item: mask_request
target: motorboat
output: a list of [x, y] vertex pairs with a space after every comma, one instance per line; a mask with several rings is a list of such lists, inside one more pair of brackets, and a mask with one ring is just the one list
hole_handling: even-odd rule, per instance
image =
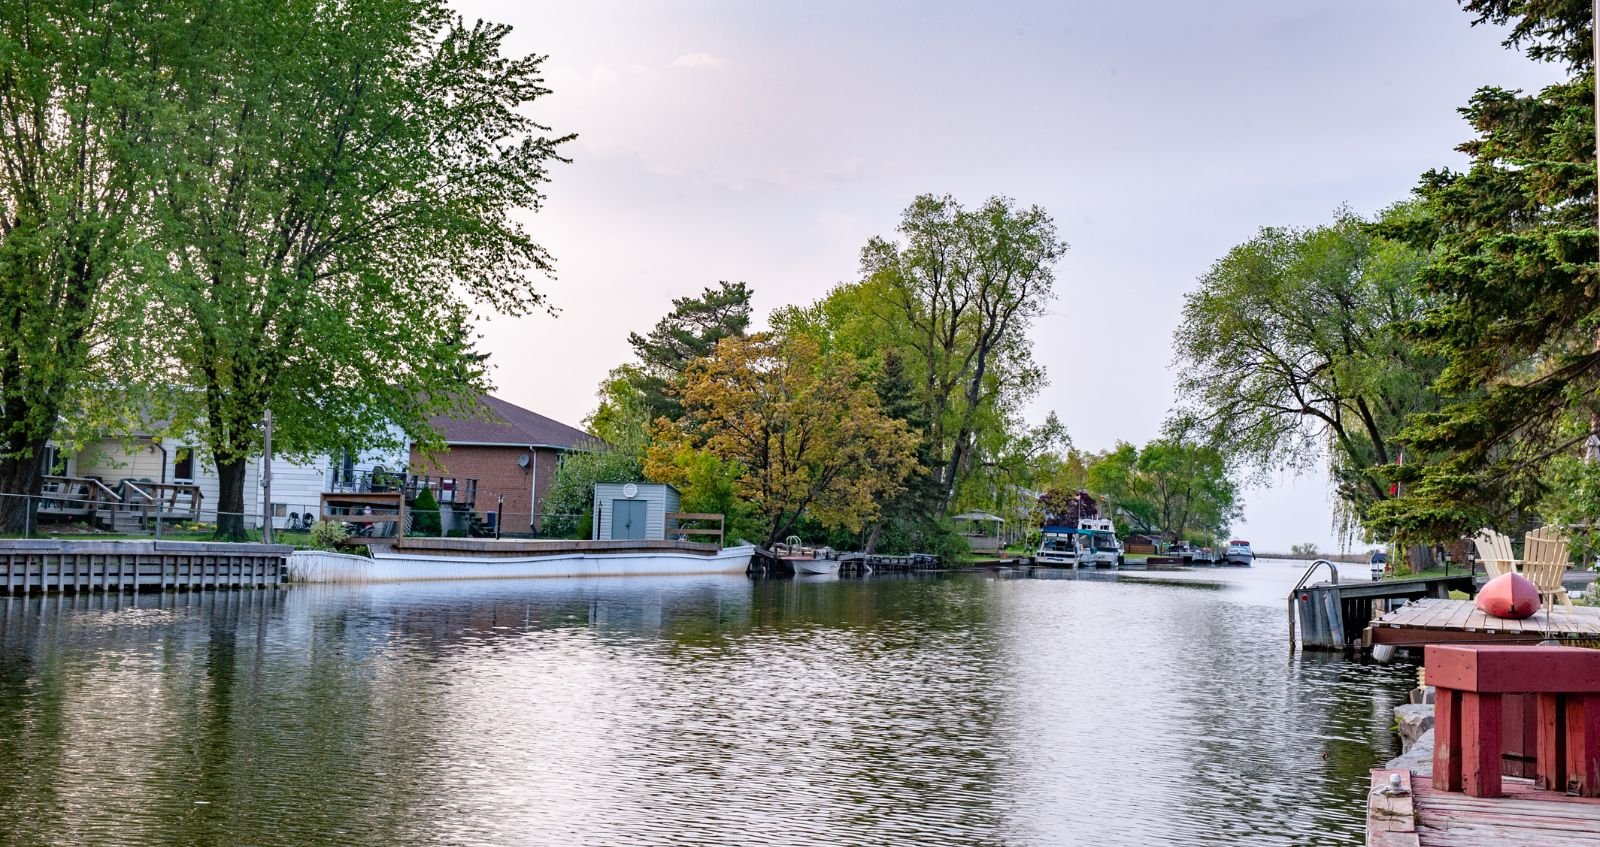
[[1253, 564], [1254, 556], [1249, 541], [1235, 539], [1229, 541], [1224, 554], [1226, 564], [1236, 566], [1249, 566]]
[[786, 557], [785, 561], [791, 565], [796, 575], [835, 575], [839, 572], [841, 562], [837, 559], [801, 557]]

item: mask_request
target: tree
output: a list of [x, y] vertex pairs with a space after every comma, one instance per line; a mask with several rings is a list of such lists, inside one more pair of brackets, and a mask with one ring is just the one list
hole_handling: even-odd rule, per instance
[[[1201, 280], [1199, 289], [1188, 295], [1175, 341], [1183, 413], [1205, 431], [1203, 441], [1227, 447], [1230, 458], [1263, 471], [1308, 464], [1327, 451], [1338, 493], [1358, 523], [1370, 506], [1391, 496], [1385, 470], [1401, 457], [1394, 439], [1409, 415], [1431, 409], [1437, 401], [1427, 385], [1439, 368], [1437, 360], [1416, 350], [1402, 329], [1422, 314], [1426, 302], [1410, 287], [1425, 258], [1421, 250], [1375, 235], [1366, 221], [1343, 211], [1332, 224], [1309, 229], [1265, 228], [1256, 238], [1229, 251]], [[1403, 205], [1384, 213], [1386, 223], [1403, 226], [1415, 213]]]
[[971, 459], [974, 435], [986, 420], [997, 422], [1040, 388], [1044, 376], [1032, 360], [1026, 330], [1054, 297], [1054, 264], [1066, 249], [1049, 216], [1037, 206], [1019, 210], [1009, 198], [994, 197], [975, 210], [966, 210], [951, 196], [922, 195], [905, 211], [898, 231], [903, 242], [874, 237], [862, 251], [862, 268], [883, 320], [878, 331], [909, 352], [929, 442], [938, 460], [928, 469], [940, 492], [942, 512], [948, 514]]
[[[150, 110], [151, 39], [161, 17], [136, 6], [92, 0], [64, 0], [48, 3], [9, 3], [0, 8], [0, 494], [37, 495], [41, 489], [44, 451], [64, 412], [81, 416], [92, 383], [127, 380], [142, 357], [136, 352], [144, 299], [128, 282], [130, 217], [142, 209], [149, 161], [143, 148]], [[32, 517], [35, 502], [24, 497], [0, 497], [0, 532], [20, 532]]]
[[505, 26], [460, 21], [442, 0], [296, 0], [286, 3], [215, 0], [194, 4], [180, 37], [164, 46], [167, 111], [155, 137], [163, 156], [160, 192], [147, 234], [164, 247], [159, 286], [172, 383], [183, 388], [168, 399], [172, 419], [201, 432], [220, 475], [218, 536], [242, 536], [246, 462], [259, 451], [261, 414], [274, 411], [276, 447], [296, 457], [382, 444], [390, 423], [423, 436], [434, 413], [465, 413], [486, 379], [482, 358], [473, 351], [469, 315], [478, 306], [522, 315], [541, 304], [532, 279], [551, 270], [552, 260], [511, 214], [541, 205], [540, 186], [562, 140], [527, 116], [526, 106], [547, 92], [539, 75], [542, 57], [504, 57]]
[[[916, 439], [903, 422], [884, 416], [875, 393], [850, 357], [824, 355], [810, 338], [763, 335], [723, 338], [712, 355], [689, 365], [680, 393], [686, 414], [678, 429], [685, 440], [743, 469], [736, 486], [741, 496], [752, 501], [764, 520], [766, 544], [785, 538], [804, 517], [826, 526], [856, 532], [877, 516], [881, 503], [895, 496], [907, 476], [916, 470]], [[657, 478], [660, 464], [654, 451], [648, 473]]]
[[[1543, 496], [1550, 462], [1574, 456], [1590, 433], [1600, 428], [1600, 351], [1595, 328], [1600, 321], [1600, 278], [1597, 274], [1594, 78], [1591, 6], [1587, 3], [1522, 0], [1472, 0], [1463, 4], [1481, 22], [1512, 26], [1505, 46], [1524, 49], [1533, 59], [1566, 63], [1571, 76], [1532, 95], [1490, 86], [1477, 91], [1463, 111], [1476, 134], [1459, 148], [1472, 158], [1464, 173], [1441, 169], [1424, 174], [1416, 191], [1421, 214], [1392, 233], [1432, 252], [1418, 279], [1431, 304], [1417, 327], [1417, 337], [1446, 362], [1435, 389], [1448, 399], [1443, 408], [1415, 417], [1403, 435], [1408, 447], [1420, 455], [1393, 474], [1403, 494], [1376, 511], [1376, 526], [1411, 543], [1453, 539], [1480, 526], [1535, 520], [1526, 514]], [[1558, 466], [1556, 477], [1574, 475]]]
[[423, 486], [409, 511], [412, 515], [411, 534], [429, 537], [438, 537], [442, 531], [442, 517], [440, 507], [431, 489]]
[[1103, 496], [1119, 521], [1140, 532], [1158, 534], [1172, 540], [1212, 540], [1226, 533], [1232, 520], [1238, 517], [1237, 489], [1230, 478], [1225, 460], [1220, 450], [1190, 440], [1182, 423], [1168, 427], [1168, 434], [1139, 448], [1124, 441], [1089, 465], [1086, 478], [1091, 489]]
[[642, 477], [643, 469], [638, 459], [628, 452], [607, 447], [585, 452], [571, 452], [564, 454], [550, 487], [541, 503], [544, 514], [539, 517], [540, 535], [557, 538], [589, 538], [592, 534], [592, 517], [594, 486], [599, 483], [622, 483], [636, 481]]

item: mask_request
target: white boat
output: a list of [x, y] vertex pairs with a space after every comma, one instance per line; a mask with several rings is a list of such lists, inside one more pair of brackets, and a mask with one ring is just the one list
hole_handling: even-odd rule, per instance
[[1034, 556], [1035, 564], [1063, 567], [1076, 567], [1078, 556], [1078, 529], [1063, 526], [1046, 526], [1042, 529], [1040, 545]]
[[1238, 566], [1252, 566], [1254, 557], [1249, 541], [1235, 539], [1229, 541], [1224, 556], [1226, 564]]
[[1116, 537], [1112, 520], [1108, 518], [1085, 518], [1080, 520], [1080, 552], [1078, 558], [1078, 567], [1091, 566], [1099, 568], [1113, 568], [1121, 566], [1123, 559], [1123, 547]]
[[677, 542], [582, 542], [525, 540], [397, 539], [395, 544], [370, 544], [371, 558], [309, 551], [290, 555], [290, 573], [309, 582], [379, 582], [420, 580], [551, 577], [716, 574], [745, 574], [756, 548], [750, 545], [707, 550], [708, 545]]
[[821, 575], [838, 574], [840, 567], [840, 562], [836, 559], [830, 559], [799, 557], [785, 558], [793, 568], [796, 575]]

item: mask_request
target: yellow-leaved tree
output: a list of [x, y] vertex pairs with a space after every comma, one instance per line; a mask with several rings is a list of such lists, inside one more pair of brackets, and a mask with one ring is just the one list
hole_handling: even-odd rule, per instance
[[[917, 439], [904, 422], [884, 416], [875, 393], [854, 360], [844, 355], [824, 355], [815, 342], [804, 336], [758, 335], [724, 338], [711, 354], [688, 367], [679, 395], [686, 415], [675, 425], [682, 440], [651, 451], [649, 465], [667, 462], [685, 440], [741, 468], [735, 487], [764, 517], [768, 545], [786, 537], [805, 516], [827, 527], [856, 532], [878, 516], [880, 505], [900, 491], [908, 475], [920, 469], [916, 457]], [[656, 468], [646, 467], [653, 479]]]

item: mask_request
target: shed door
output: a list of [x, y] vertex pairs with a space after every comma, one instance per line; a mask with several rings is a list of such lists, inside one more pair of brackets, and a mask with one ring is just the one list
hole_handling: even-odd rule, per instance
[[646, 516], [647, 502], [642, 500], [613, 500], [611, 535], [614, 540], [635, 539], [641, 540], [646, 538]]

